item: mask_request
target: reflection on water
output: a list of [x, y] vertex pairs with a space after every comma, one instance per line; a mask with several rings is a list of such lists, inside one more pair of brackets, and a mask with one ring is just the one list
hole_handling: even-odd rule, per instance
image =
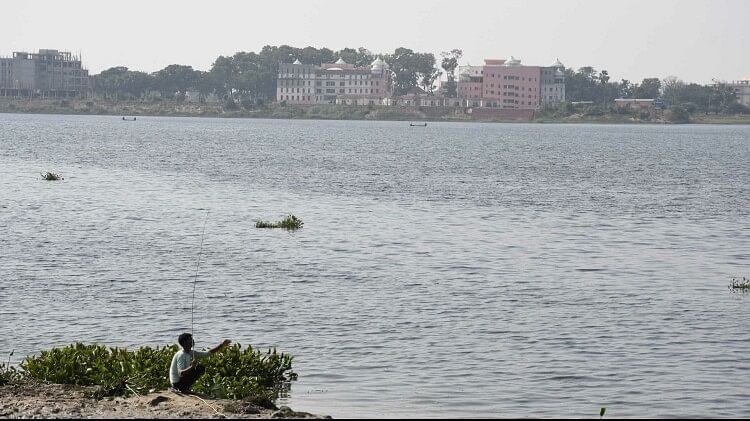
[[[416, 132], [400, 123], [141, 118], [134, 124], [107, 117], [0, 115], [0, 353], [25, 355], [78, 340], [120, 346], [172, 343], [189, 325], [192, 284], [205, 214], [209, 211], [196, 295], [196, 341], [206, 347], [224, 338], [292, 352], [299, 377], [285, 403], [297, 409], [340, 416], [595, 416], [601, 406], [612, 416], [750, 416], [745, 400], [750, 334], [742, 321], [750, 296], [727, 292], [729, 279], [750, 274], [750, 166], [749, 127], [684, 126], [580, 126], [435, 123]], [[275, 220], [291, 212], [306, 221], [302, 231], [255, 230], [255, 219]], [[45, 170], [63, 173], [64, 182], [44, 182], [38, 175]]]

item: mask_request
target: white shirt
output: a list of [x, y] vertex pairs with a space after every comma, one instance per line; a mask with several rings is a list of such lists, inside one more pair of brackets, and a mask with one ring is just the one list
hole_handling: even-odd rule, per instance
[[170, 368], [170, 380], [172, 384], [178, 383], [180, 379], [180, 371], [187, 369], [192, 363], [193, 358], [191, 354], [194, 354], [197, 359], [202, 359], [212, 355], [207, 351], [202, 351], [192, 350], [188, 353], [183, 350], [179, 350], [173, 357]]

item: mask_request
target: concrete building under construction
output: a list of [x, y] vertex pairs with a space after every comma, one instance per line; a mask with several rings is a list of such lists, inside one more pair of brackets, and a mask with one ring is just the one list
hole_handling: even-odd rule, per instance
[[0, 97], [34, 97], [38, 98], [73, 97], [88, 97], [91, 93], [91, 84], [87, 68], [83, 68], [80, 58], [69, 53], [50, 49], [40, 49], [38, 53], [14, 52], [12, 57], [0, 57]]

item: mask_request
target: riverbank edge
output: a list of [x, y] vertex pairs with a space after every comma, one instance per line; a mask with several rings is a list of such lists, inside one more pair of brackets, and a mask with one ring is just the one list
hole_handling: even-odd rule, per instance
[[[676, 124], [660, 118], [642, 120], [619, 114], [606, 114], [602, 116], [586, 116], [582, 114], [576, 114], [566, 117], [533, 116], [529, 118], [485, 117], [477, 117], [467, 113], [463, 109], [419, 107], [402, 107], [327, 105], [289, 105], [275, 104], [249, 109], [227, 110], [220, 104], [202, 104], [167, 101], [154, 102], [48, 99], [22, 99], [0, 98], [0, 113], [15, 114], [80, 115], [97, 115], [126, 117], [193, 117], [216, 118], [281, 119], [312, 120], [390, 121], [449, 122], [561, 124], [646, 124], [651, 125]], [[750, 115], [731, 116], [709, 115], [692, 115], [688, 124], [750, 125]]]
[[191, 395], [182, 395], [167, 391], [157, 391], [144, 395], [127, 397], [109, 397], [99, 400], [87, 396], [93, 387], [39, 383], [31, 381], [22, 381], [0, 387], [0, 418], [126, 418], [147, 419], [170, 418], [213, 418], [258, 419], [286, 418], [303, 419], [330, 419], [330, 417], [295, 411], [285, 406], [277, 409], [267, 409], [241, 401], [212, 399]]

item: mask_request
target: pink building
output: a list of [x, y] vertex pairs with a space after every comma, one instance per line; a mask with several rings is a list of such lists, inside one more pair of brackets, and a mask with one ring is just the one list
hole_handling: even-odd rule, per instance
[[459, 81], [457, 85], [457, 93], [459, 98], [469, 100], [482, 100], [484, 67], [482, 66], [462, 66], [459, 71]]
[[523, 66], [520, 61], [511, 56], [510, 60], [486, 59], [484, 66], [462, 66], [459, 73], [458, 92], [459, 97], [474, 106], [510, 109], [539, 109], [544, 102], [541, 93], [543, 71], [548, 69], [540, 66]]

